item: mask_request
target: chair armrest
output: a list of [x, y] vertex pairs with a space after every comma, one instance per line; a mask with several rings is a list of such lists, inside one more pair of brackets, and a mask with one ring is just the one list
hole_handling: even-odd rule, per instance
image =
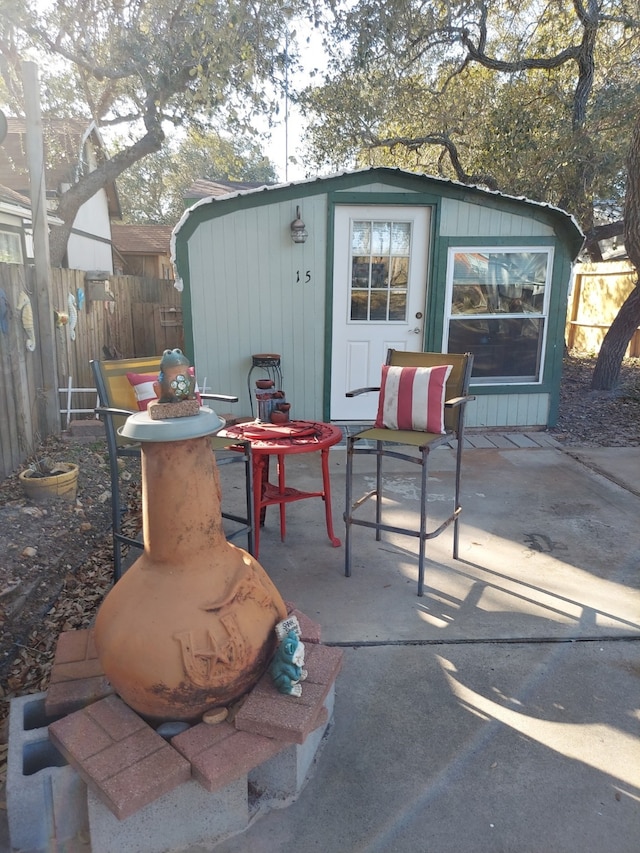
[[467, 403], [476, 399], [476, 395], [466, 395], [462, 397], [451, 398], [450, 400], [445, 401], [445, 408], [455, 408]]
[[201, 391], [200, 396], [202, 400], [214, 400], [232, 403], [235, 403], [239, 400], [238, 396], [231, 395], [227, 395], [208, 393], [202, 393]]
[[371, 387], [364, 387], [352, 390], [353, 391], [346, 392], [345, 396], [351, 398], [359, 395], [364, 393], [373, 392], [380, 392], [380, 386]]
[[102, 406], [94, 408], [97, 415], [115, 416], [129, 416], [136, 413], [133, 410], [116, 408], [112, 407], [105, 407]]

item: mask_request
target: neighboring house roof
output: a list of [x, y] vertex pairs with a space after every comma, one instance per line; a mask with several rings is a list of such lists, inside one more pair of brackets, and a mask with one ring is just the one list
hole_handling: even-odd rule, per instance
[[169, 255], [172, 226], [164, 225], [112, 224], [112, 246], [121, 254], [133, 254], [137, 255], [150, 254], [164, 254]]
[[31, 201], [28, 197], [9, 188], [0, 184], [0, 202], [27, 209], [27, 215], [31, 216]]
[[[70, 118], [60, 119], [43, 118], [42, 122], [45, 153], [45, 180], [47, 195], [55, 198], [61, 191], [64, 184], [74, 184], [81, 177], [83, 167], [88, 167], [83, 158], [84, 146], [87, 141], [92, 145], [98, 162], [107, 158], [105, 147], [95, 123], [91, 121]], [[8, 129], [6, 137], [0, 148], [0, 183], [22, 194], [29, 195], [30, 184], [26, 144], [27, 123], [24, 118], [8, 117], [7, 122]], [[111, 182], [104, 187], [108, 200], [110, 217], [120, 217], [121, 212], [115, 184]]]
[[[0, 211], [20, 217], [24, 220], [31, 222], [32, 216], [31, 202], [30, 198], [7, 187], [0, 184]], [[52, 214], [48, 214], [47, 219], [50, 224], [62, 224], [60, 220]]]
[[265, 186], [265, 182], [253, 181], [242, 182], [236, 181], [227, 181], [221, 180], [211, 181], [207, 179], [197, 179], [185, 193], [185, 198], [190, 199], [195, 199], [211, 197], [217, 197], [240, 191], [257, 189]]

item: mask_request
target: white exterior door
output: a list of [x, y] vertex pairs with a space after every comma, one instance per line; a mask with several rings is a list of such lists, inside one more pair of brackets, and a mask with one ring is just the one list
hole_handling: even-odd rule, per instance
[[424, 338], [426, 290], [428, 270], [431, 209], [427, 207], [371, 206], [337, 206], [335, 213], [331, 395], [331, 420], [350, 421], [370, 421], [376, 417], [378, 394], [371, 393], [348, 399], [345, 392], [361, 387], [380, 385], [382, 367], [388, 348], [420, 352]]

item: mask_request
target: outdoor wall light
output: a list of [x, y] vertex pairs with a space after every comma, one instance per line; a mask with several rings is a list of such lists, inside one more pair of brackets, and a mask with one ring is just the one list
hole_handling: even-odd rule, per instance
[[296, 218], [291, 224], [290, 228], [291, 232], [291, 236], [294, 243], [304, 243], [308, 236], [305, 224], [301, 218], [300, 206], [296, 206]]

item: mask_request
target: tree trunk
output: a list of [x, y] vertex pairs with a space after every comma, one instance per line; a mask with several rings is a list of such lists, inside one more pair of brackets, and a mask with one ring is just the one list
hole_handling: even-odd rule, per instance
[[[592, 390], [611, 390], [617, 382], [624, 354], [629, 343], [640, 323], [640, 282], [637, 278], [636, 286], [627, 298], [604, 338], [592, 377], [591, 386]], [[640, 116], [634, 125], [627, 161], [627, 174], [624, 217], [624, 240], [629, 259], [634, 266], [638, 275], [640, 271]]]
[[108, 183], [114, 180], [131, 165], [149, 154], [159, 151], [165, 138], [159, 124], [151, 129], [140, 139], [111, 158], [107, 159], [94, 170], [81, 178], [59, 197], [56, 214], [65, 224], [60, 226], [52, 226], [50, 234], [50, 262], [52, 267], [62, 267], [74, 221], [80, 207]]
[[640, 286], [637, 284], [625, 301], [606, 334], [601, 346], [591, 382], [591, 390], [612, 390], [617, 382], [625, 352], [630, 341], [636, 330], [640, 325]]

